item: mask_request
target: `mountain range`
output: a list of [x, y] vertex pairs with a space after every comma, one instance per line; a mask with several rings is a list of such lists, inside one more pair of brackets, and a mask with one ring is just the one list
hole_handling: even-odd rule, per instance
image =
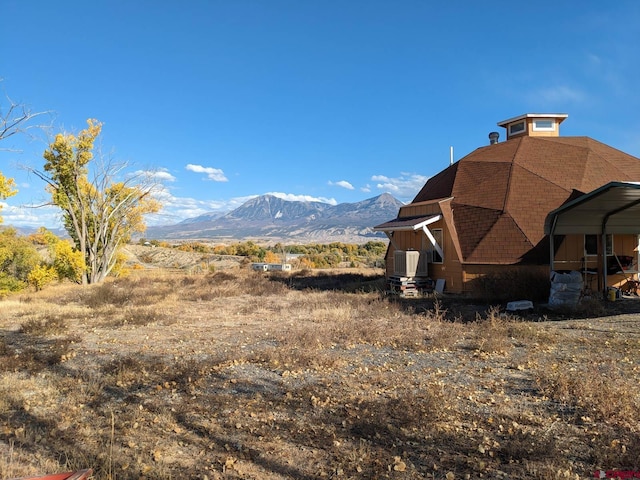
[[373, 231], [373, 226], [395, 218], [403, 203], [396, 199], [391, 195], [386, 193], [369, 199], [354, 203], [344, 203], [335, 205], [319, 202], [289, 201], [270, 195], [265, 195], [253, 198], [234, 210], [223, 215], [211, 213], [188, 219], [174, 225], [148, 227], [144, 235], [148, 239], [206, 239], [210, 238], [245, 239], [267, 239], [306, 242], [326, 242], [339, 241], [351, 243], [385, 238], [383, 233]]

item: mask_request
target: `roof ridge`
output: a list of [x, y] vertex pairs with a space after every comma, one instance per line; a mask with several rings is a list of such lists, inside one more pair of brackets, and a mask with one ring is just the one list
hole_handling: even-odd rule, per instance
[[607, 158], [603, 156], [599, 153], [594, 152], [593, 146], [601, 147], [602, 146], [607, 147], [611, 149], [624, 156], [625, 156], [640, 160], [640, 158], [619, 149], [606, 144], [596, 139], [590, 137], [586, 137], [586, 142], [588, 146], [587, 148], [592, 152], [596, 153], [600, 157], [604, 159], [609, 163], [614, 163]]
[[511, 180], [515, 163], [515, 159], [522, 145], [522, 140], [527, 137], [520, 137], [522, 138], [517, 138], [518, 144], [512, 155], [511, 160], [509, 163], [509, 169], [507, 177], [507, 182], [506, 191], [504, 196], [503, 201], [501, 212], [505, 212], [508, 199], [511, 193]]

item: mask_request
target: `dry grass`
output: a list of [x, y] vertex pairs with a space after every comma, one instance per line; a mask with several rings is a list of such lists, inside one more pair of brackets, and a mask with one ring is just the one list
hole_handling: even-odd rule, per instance
[[266, 275], [237, 270], [204, 275], [144, 274], [85, 288], [65, 285], [6, 299], [0, 305], [0, 478], [86, 467], [94, 468], [96, 479], [193, 478], [313, 479], [318, 478], [589, 478], [596, 469], [640, 470], [640, 399], [638, 395], [640, 328], [637, 314], [584, 320], [526, 322], [492, 307], [466, 318], [455, 303], [396, 302], [381, 295], [379, 276], [326, 274]]

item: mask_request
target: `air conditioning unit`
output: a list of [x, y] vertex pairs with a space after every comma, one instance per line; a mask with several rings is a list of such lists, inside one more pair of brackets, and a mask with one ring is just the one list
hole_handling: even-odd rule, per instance
[[421, 250], [420, 253], [417, 270], [417, 276], [428, 276], [429, 272], [429, 263], [433, 263], [433, 252], [429, 250]]
[[418, 268], [420, 256], [420, 252], [416, 251], [394, 251], [394, 275], [399, 276], [412, 277], [416, 276]]

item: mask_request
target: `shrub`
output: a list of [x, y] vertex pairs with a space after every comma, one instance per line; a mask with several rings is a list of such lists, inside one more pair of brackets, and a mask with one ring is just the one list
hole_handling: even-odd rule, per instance
[[42, 320], [36, 319], [31, 319], [21, 324], [20, 331], [22, 333], [33, 335], [44, 335], [60, 333], [67, 328], [64, 318], [60, 316], [50, 316], [50, 317]]
[[34, 244], [44, 246], [48, 246], [53, 245], [60, 240], [56, 235], [44, 227], [40, 227], [37, 232], [32, 234], [28, 237], [30, 241]]
[[128, 276], [130, 272], [128, 268], [126, 268], [127, 256], [122, 249], [119, 249], [116, 254], [116, 260], [114, 265], [110, 273], [111, 276], [116, 277], [120, 277], [120, 278]]
[[26, 287], [26, 283], [16, 278], [6, 274], [0, 271], [0, 296], [12, 292], [17, 292], [22, 290]]
[[91, 308], [98, 308], [109, 305], [122, 306], [128, 305], [132, 301], [134, 292], [130, 288], [126, 288], [113, 282], [106, 282], [92, 288], [86, 292], [86, 295], [83, 299], [85, 305]]
[[547, 273], [539, 270], [531, 269], [519, 269], [492, 273], [479, 277], [473, 281], [473, 290], [477, 296], [487, 302], [502, 302], [517, 299], [525, 299], [533, 301], [544, 301], [548, 299], [550, 288], [550, 281]]
[[32, 269], [40, 263], [40, 256], [34, 247], [26, 238], [18, 236], [14, 229], [5, 229], [0, 231], [0, 272], [21, 281], [26, 281], [29, 273]]
[[472, 335], [470, 347], [475, 350], [486, 353], [505, 353], [512, 347], [512, 343], [510, 339], [509, 324], [509, 319], [502, 317], [499, 312], [498, 308], [492, 306], [487, 313], [486, 319], [478, 317], [472, 328]]
[[637, 418], [640, 407], [640, 401], [634, 393], [637, 389], [637, 382], [620, 371], [615, 363], [611, 361], [599, 363], [594, 361], [593, 363], [574, 366], [558, 364], [548, 365], [536, 369], [536, 382], [541, 391], [547, 396], [572, 408], [576, 416], [591, 416], [601, 421], [613, 424], [624, 425], [631, 419]]
[[86, 270], [86, 266], [84, 256], [81, 252], [75, 249], [69, 241], [65, 241], [63, 240], [56, 243], [53, 247], [54, 257], [54, 261], [53, 265], [60, 279], [68, 279], [78, 283], [81, 281], [82, 275]]
[[28, 283], [34, 287], [38, 291], [48, 284], [52, 282], [58, 278], [58, 275], [55, 269], [52, 267], [44, 265], [39, 265], [32, 269], [27, 278]]

